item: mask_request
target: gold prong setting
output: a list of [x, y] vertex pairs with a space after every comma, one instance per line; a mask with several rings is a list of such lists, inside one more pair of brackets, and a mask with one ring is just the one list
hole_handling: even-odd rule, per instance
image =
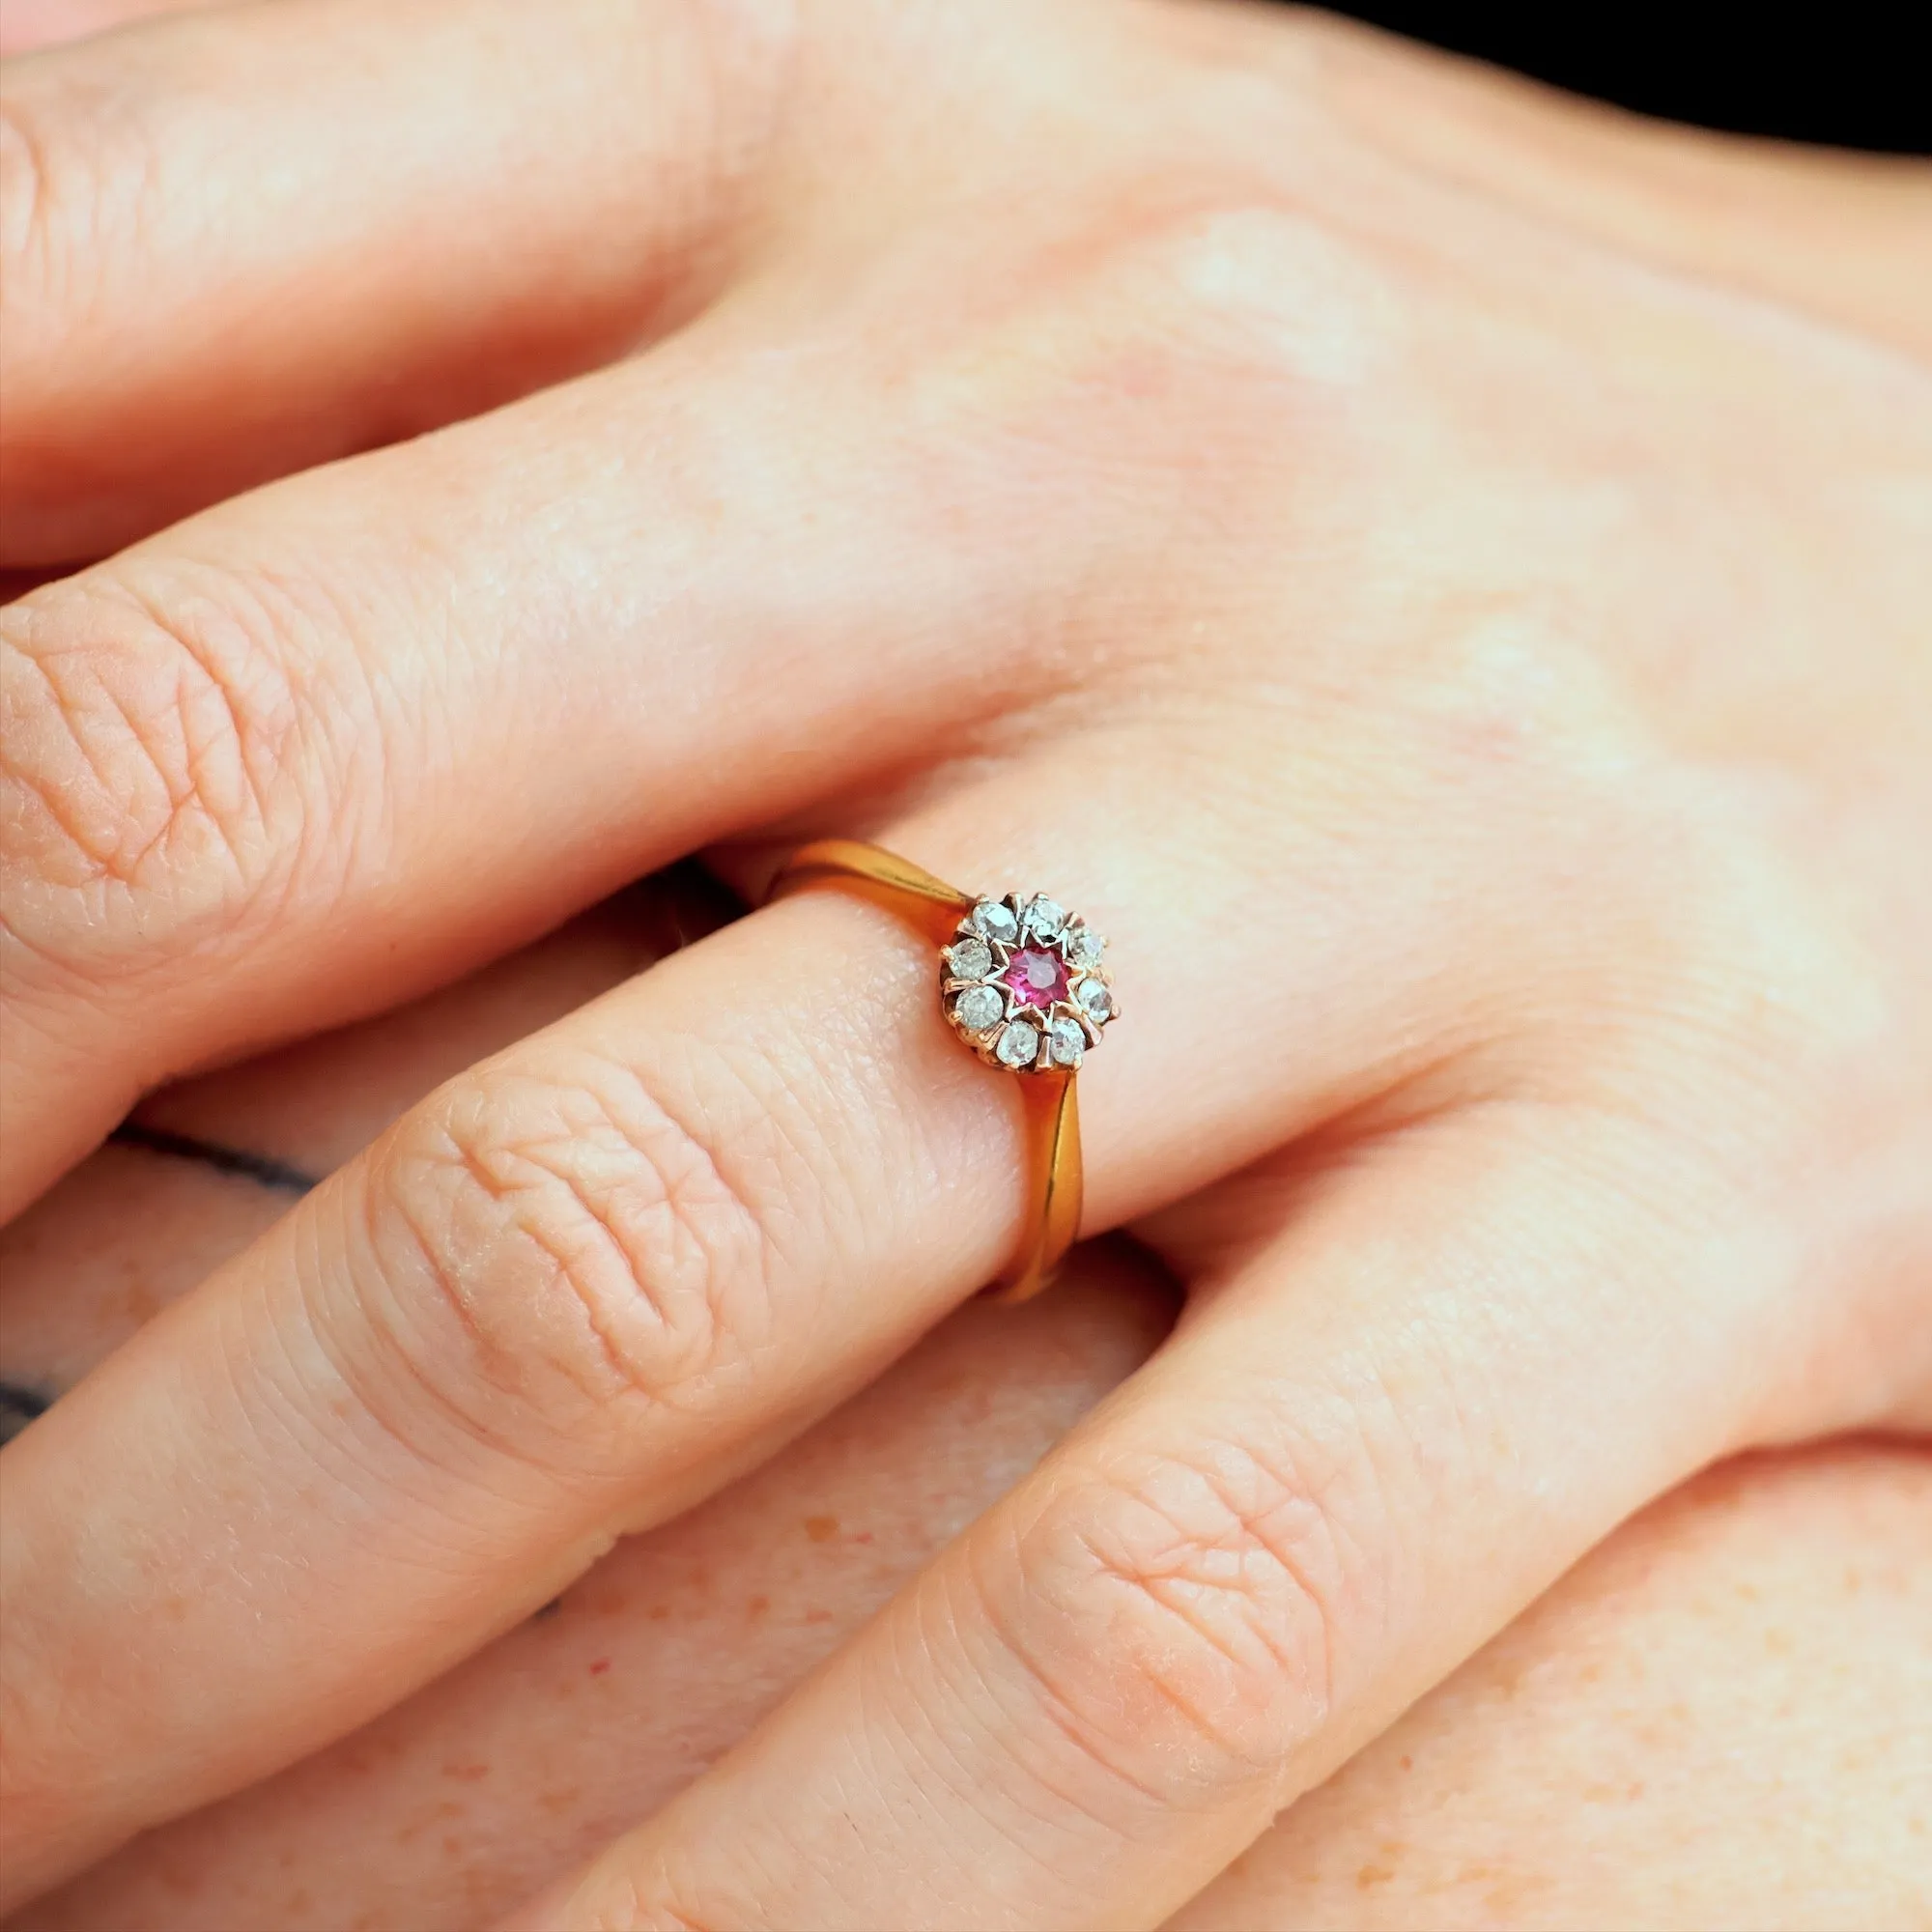
[[1023, 1074], [1071, 1073], [1118, 1013], [1110, 973], [1103, 963], [1105, 940], [1045, 895], [1010, 894], [979, 899], [960, 921], [940, 953], [941, 1008], [954, 1030], [984, 1062]]

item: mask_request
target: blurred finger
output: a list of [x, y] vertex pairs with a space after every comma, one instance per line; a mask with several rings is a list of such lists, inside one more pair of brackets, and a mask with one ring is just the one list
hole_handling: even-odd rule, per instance
[[0, 57], [12, 56], [54, 45], [157, 14], [189, 11], [193, 7], [216, 4], [218, 0], [9, 0], [0, 13]]
[[693, 310], [728, 262], [745, 185], [772, 114], [784, 36], [773, 11], [686, 1], [645, 9], [572, 0], [537, 8], [488, 0], [281, 0], [200, 11], [24, 59], [0, 80], [0, 326], [7, 351], [7, 408], [0, 421], [0, 562], [30, 563], [96, 556], [250, 484], [469, 414], [606, 359]]

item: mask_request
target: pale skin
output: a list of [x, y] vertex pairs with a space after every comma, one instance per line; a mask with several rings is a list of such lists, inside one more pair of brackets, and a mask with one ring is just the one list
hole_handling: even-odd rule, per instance
[[[1644, 1514], [1279, 1824], [1173, 1920], [1173, 1932], [1431, 1932], [1438, 1928], [1907, 1927], [1932, 1926], [1932, 1737], [1918, 1717], [1932, 1696], [1932, 1466], [1904, 1444], [1866, 1441], [1726, 1464]], [[260, 1786], [147, 1836], [9, 1923], [9, 1932], [469, 1932], [700, 1774], [1158, 1345], [1174, 1316], [1174, 1291], [1126, 1249], [1085, 1250], [1063, 1288], [1023, 1312], [969, 1307], [778, 1462], [673, 1523], [619, 1546], [549, 1608], [383, 1719]], [[706, 912], [684, 892], [668, 919], [636, 896], [412, 1011], [156, 1098], [139, 1116], [145, 1142], [107, 1149], [0, 1238], [0, 1378], [54, 1395], [283, 1210], [282, 1188], [158, 1143], [155, 1129], [318, 1174], [468, 1061], [648, 963], [673, 933], [704, 930]]]
[[[1644, 1506], [1724, 1456], [1932, 1422], [1932, 656], [1923, 616], [1932, 513], [1925, 176], [1636, 129], [1310, 18], [1178, 5], [611, 7], [282, 0], [138, 26], [13, 65], [6, 75], [4, 559], [35, 570], [105, 554], [7, 609], [5, 1204], [25, 1208], [164, 1077], [399, 1003], [693, 849], [752, 891], [785, 838], [826, 830], [875, 838], [972, 890], [1046, 886], [1110, 934], [1128, 1021], [1084, 1069], [1089, 1235], [1127, 1228], [1185, 1293], [1173, 1335], [719, 1762], [519, 1912], [520, 1932], [691, 1925], [1156, 1926]], [[236, 1793], [378, 1717], [556, 1596], [625, 1532], [666, 1522], [754, 1467], [879, 1374], [1003, 1264], [1024, 1198], [1014, 1096], [938, 1023], [929, 954], [886, 915], [822, 894], [757, 911], [453, 1076], [100, 1364], [5, 1452], [5, 1899], [18, 1901], [171, 1817]]]

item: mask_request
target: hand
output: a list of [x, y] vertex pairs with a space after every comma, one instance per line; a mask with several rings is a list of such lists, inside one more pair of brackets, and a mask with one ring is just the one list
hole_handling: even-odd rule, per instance
[[[1110, 930], [1130, 1019], [1085, 1074], [1090, 1229], [1132, 1222], [1188, 1283], [1189, 1315], [1155, 1360], [747, 1743], [533, 1922], [1151, 1924], [1629, 1512], [1707, 1459], [1748, 1443], [1927, 1419], [1932, 906], [1915, 836], [1932, 806], [1918, 600], [1932, 402], [1857, 241], [1923, 218], [1922, 189], [1735, 164], [1607, 133], [1324, 27], [1181, 8], [731, 11], [289, 5], [158, 26], [23, 66], [8, 101], [39, 188], [12, 210], [8, 529], [22, 563], [95, 550], [243, 482], [456, 415], [471, 419], [224, 505], [9, 611], [10, 1187], [26, 1199], [164, 1071], [400, 998], [668, 855], [785, 825], [871, 835], [970, 887], [1045, 883]], [[1014, 1097], [942, 1033], [923, 950], [870, 910], [821, 897], [762, 911], [442, 1089], [7, 1451], [7, 1768], [19, 1889], [340, 1734], [542, 1601], [623, 1528], [665, 1518], [799, 1430], [999, 1266], [1018, 1235]], [[1852, 264], [1825, 276], [1804, 214]]]
[[[1932, 1747], [1915, 1720], [1932, 1689], [1932, 1548], [1920, 1533], [1932, 1501], [1932, 1458], [1868, 1441], [1728, 1463], [1644, 1512], [1267, 1833], [1179, 1916], [1169, 1932], [1247, 1932], [1317, 1923], [1337, 1932], [1423, 1932], [1478, 1918], [1489, 1927], [1674, 1922], [1904, 1924], [1922, 1915], [1930, 1885], [1911, 1798]], [[262, 1783], [155, 1831], [7, 1921], [7, 1932], [195, 1932], [238, 1925], [290, 1932], [472, 1932], [631, 1819], [665, 1803], [740, 1737], [1160, 1343], [1174, 1311], [1151, 1262], [1112, 1240], [1077, 1249], [1057, 1291], [1021, 1309], [971, 1302], [867, 1390], [751, 1476], [650, 1535], [628, 1539], [536, 1616], [375, 1721]], [[29, 1399], [54, 1397], [275, 1216], [289, 1184], [274, 1170], [320, 1173], [465, 1065], [647, 966], [678, 931], [695, 938], [716, 916], [691, 879], [668, 900], [657, 881], [427, 1002], [156, 1096], [122, 1135], [0, 1236], [0, 1379]], [[208, 1149], [253, 1158], [211, 1167]]]

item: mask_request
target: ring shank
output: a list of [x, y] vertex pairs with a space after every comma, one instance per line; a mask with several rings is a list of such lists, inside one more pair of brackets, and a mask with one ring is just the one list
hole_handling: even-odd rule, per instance
[[[1078, 1234], [1084, 1187], [1075, 1081], [1071, 1068], [1018, 1074], [1027, 1179], [1026, 1234], [1012, 1263], [987, 1293], [1003, 1302], [1022, 1302], [1048, 1285]], [[976, 900], [885, 849], [860, 841], [834, 838], [810, 842], [793, 853], [772, 884], [766, 902], [810, 889], [837, 889], [884, 908], [937, 945], [945, 944]]]

